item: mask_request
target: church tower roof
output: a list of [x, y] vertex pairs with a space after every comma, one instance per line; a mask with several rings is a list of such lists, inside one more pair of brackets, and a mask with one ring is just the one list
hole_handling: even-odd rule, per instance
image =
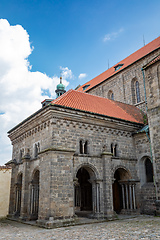
[[55, 91], [57, 95], [57, 97], [61, 96], [62, 94], [66, 92], [65, 87], [65, 86], [62, 82], [62, 76], [60, 76], [60, 82], [57, 86], [57, 89]]

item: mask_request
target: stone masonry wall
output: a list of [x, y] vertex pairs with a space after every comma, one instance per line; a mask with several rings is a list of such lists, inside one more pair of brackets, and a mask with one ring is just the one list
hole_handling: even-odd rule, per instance
[[[137, 124], [129, 123], [127, 125], [120, 120], [116, 120], [93, 116], [85, 113], [79, 113], [73, 110], [58, 109], [53, 106], [48, 108], [48, 113], [50, 117], [46, 121], [47, 111], [34, 120], [32, 120], [27, 126], [23, 125], [15, 133], [10, 136], [13, 142], [13, 158], [17, 159], [18, 165], [13, 166], [13, 180], [11, 190], [10, 214], [14, 214], [14, 192], [16, 180], [19, 173], [23, 175], [22, 197], [21, 216], [24, 218], [29, 218], [30, 194], [30, 184], [32, 180], [35, 169], [40, 170], [40, 178], [39, 183], [40, 187], [39, 196], [39, 220], [49, 219], [64, 218], [72, 217], [74, 213], [74, 190], [73, 181], [79, 168], [86, 165], [91, 167], [95, 173], [97, 180], [102, 181], [104, 176], [103, 162], [101, 156], [104, 146], [107, 152], [111, 153], [111, 143], [117, 144], [117, 157], [111, 161], [111, 172], [106, 167], [105, 171], [109, 172], [108, 179], [113, 179], [115, 169], [120, 166], [130, 170], [132, 178], [137, 179], [136, 168], [136, 155], [134, 149], [134, 145], [132, 133], [140, 128]], [[80, 154], [80, 140], [88, 141], [88, 154]], [[25, 148], [24, 152], [30, 154], [30, 159], [23, 159], [19, 162], [19, 149]], [[37, 157], [34, 156], [34, 151], [33, 147], [36, 142], [40, 142], [40, 149]], [[106, 185], [107, 196], [112, 196], [111, 186]], [[112, 199], [106, 198], [110, 206], [107, 213], [111, 212]], [[42, 119], [40, 123], [38, 119]], [[51, 108], [53, 110], [51, 115]], [[102, 191], [103, 188], [101, 183]]]
[[144, 184], [141, 188], [141, 207], [140, 212], [143, 214], [150, 214], [155, 215], [156, 205], [155, 207], [155, 202], [156, 198], [155, 191], [154, 183], [148, 183]]
[[156, 198], [155, 191], [154, 183], [152, 182], [147, 183], [146, 181], [146, 177], [145, 160], [148, 158], [152, 161], [150, 149], [150, 145], [149, 141], [145, 132], [143, 133], [139, 133], [134, 135], [135, 145], [136, 149], [137, 163], [136, 167], [138, 176], [140, 180], [140, 189], [139, 194], [141, 201], [140, 207], [140, 211], [141, 213], [150, 214], [155, 214], [155, 202]]
[[160, 200], [160, 139], [160, 89], [160, 61], [158, 61], [153, 64], [152, 64], [147, 68], [145, 70], [146, 93], [147, 97], [148, 115], [151, 142], [153, 159], [153, 164], [155, 176], [155, 180], [157, 188], [157, 199]]
[[[79, 153], [79, 143], [81, 139], [87, 141], [88, 141], [88, 151], [89, 155], [101, 155], [103, 146], [106, 145], [107, 151], [110, 152], [111, 150], [111, 143], [117, 144], [117, 156], [121, 158], [136, 159], [131, 131], [135, 130], [122, 130], [122, 126], [118, 125], [118, 120], [117, 123], [112, 120], [112, 123], [103, 120], [99, 120], [95, 118], [88, 118], [86, 113], [81, 115], [77, 116], [77, 120], [73, 120], [71, 116], [67, 118], [64, 114], [65, 119], [59, 118], [54, 120], [55, 124], [53, 126], [52, 141], [53, 141], [52, 145], [56, 148], [61, 148], [74, 149], [77, 154]], [[77, 115], [76, 111], [72, 113]]]
[[147, 100], [148, 112], [147, 110], [148, 115], [148, 119], [150, 132], [151, 146], [153, 162], [154, 175], [155, 185], [155, 195], [156, 195], [155, 199], [156, 209], [155, 214], [160, 215], [159, 207], [160, 205], [160, 62], [157, 57], [157, 61], [150, 63], [148, 67], [144, 67], [145, 76], [146, 90]]

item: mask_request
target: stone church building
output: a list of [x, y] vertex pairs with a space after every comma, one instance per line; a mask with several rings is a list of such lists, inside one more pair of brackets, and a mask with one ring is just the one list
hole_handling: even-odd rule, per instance
[[37, 220], [37, 224], [53, 228], [56, 224], [63, 225], [67, 222], [74, 223], [76, 215], [94, 218], [103, 218], [112, 219], [117, 214], [136, 214], [140, 213], [155, 214], [160, 214], [160, 92], [160, 37], [154, 40], [98, 76], [76, 89], [66, 92], [61, 78], [56, 91], [58, 96], [55, 100], [51, 99], [44, 100], [40, 109], [8, 132], [13, 146], [13, 153], [12, 160], [7, 163], [12, 166], [11, 188], [10, 195], [9, 217], [25, 220]]

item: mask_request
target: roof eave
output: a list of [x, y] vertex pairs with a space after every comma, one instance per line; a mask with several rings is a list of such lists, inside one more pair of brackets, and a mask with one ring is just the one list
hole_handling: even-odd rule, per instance
[[53, 104], [53, 103], [50, 105], [60, 107], [60, 108], [64, 108], [77, 111], [85, 113], [87, 113], [103, 117], [106, 117], [112, 119], [119, 120], [130, 123], [135, 124], [139, 124], [137, 125], [142, 126], [144, 125], [143, 123], [131, 121], [123, 119], [110, 116], [106, 115], [93, 112], [89, 111], [81, 110], [82, 109], [73, 108], [57, 104]]

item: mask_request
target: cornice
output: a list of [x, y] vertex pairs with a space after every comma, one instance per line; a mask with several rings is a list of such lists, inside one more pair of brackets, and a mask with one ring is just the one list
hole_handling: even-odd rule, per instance
[[143, 126], [140, 124], [119, 119], [117, 119], [97, 114], [94, 114], [78, 110], [65, 108], [60, 106], [48, 105], [48, 107], [44, 109], [44, 112], [38, 112], [18, 125], [16, 127], [9, 131], [9, 137], [13, 144], [22, 141], [26, 138], [34, 135], [44, 129], [52, 125], [56, 125], [57, 128], [64, 127], [79, 128], [96, 131], [101, 133], [104, 132], [107, 134], [112, 134], [120, 136], [132, 137], [132, 133], [136, 131]]

